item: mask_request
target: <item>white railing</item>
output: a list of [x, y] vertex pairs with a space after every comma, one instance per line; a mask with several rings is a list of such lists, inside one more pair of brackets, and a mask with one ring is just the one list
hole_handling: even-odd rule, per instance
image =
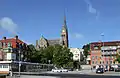
[[102, 52], [103, 55], [112, 55], [117, 54], [117, 52]]

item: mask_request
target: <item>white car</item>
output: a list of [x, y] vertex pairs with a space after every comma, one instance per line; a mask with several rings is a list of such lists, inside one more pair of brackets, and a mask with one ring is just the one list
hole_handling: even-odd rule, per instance
[[52, 69], [52, 72], [62, 72], [62, 70], [60, 69]]
[[66, 69], [62, 69], [62, 72], [68, 72], [68, 70]]

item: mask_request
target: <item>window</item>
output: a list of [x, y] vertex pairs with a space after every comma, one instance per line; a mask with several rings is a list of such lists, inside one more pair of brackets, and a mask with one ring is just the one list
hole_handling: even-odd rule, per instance
[[2, 65], [0, 65], [0, 68], [2, 68]]
[[112, 64], [112, 61], [110, 61], [110, 64]]
[[10, 42], [6, 44], [8, 45], [6, 46], [11, 47], [11, 43]]
[[92, 56], [92, 59], [94, 59], [94, 56]]
[[101, 60], [100, 63], [101, 65]]
[[98, 49], [98, 46], [95, 46], [94, 49]]
[[114, 63], [115, 65], [115, 62]]
[[97, 65], [97, 60], [96, 63]]
[[94, 61], [92, 61], [92, 64], [94, 64]]
[[65, 42], [63, 40], [63, 45], [65, 45]]
[[106, 63], [108, 64], [108, 60]]
[[104, 65], [104, 60], [103, 63]]
[[8, 68], [8, 65], [3, 65], [3, 68]]
[[97, 60], [97, 55], [96, 58]]
[[4, 48], [6, 45], [6, 43], [3, 43]]

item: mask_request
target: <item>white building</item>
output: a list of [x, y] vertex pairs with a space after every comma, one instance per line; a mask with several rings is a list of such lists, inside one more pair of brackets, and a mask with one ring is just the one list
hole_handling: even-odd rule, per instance
[[90, 66], [90, 62], [91, 60], [90, 55], [88, 55], [86, 59], [86, 64], [89, 64]]
[[85, 57], [84, 56], [83, 51], [85, 50], [78, 48], [70, 48], [70, 52], [74, 53], [73, 54], [73, 60], [75, 61], [79, 61], [79, 63], [81, 59]]

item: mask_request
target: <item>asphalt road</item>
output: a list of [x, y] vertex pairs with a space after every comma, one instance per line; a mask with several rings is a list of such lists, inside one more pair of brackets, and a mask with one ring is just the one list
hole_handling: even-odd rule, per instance
[[42, 72], [44, 73], [40, 72], [39, 73], [31, 72], [27, 72], [29, 73], [23, 72], [25, 73], [21, 73], [22, 77], [23, 78], [120, 78], [120, 73], [110, 72], [102, 74], [90, 73], [84, 73], [84, 74], [80, 72], [64, 72], [60, 73], [50, 72]]
[[[35, 76], [27, 75], [23, 75], [19, 78], [120, 78], [120, 76], [112, 76], [98, 75], [88, 75], [74, 74], [68, 74], [70, 75], [66, 74], [62, 74], [55, 76], [56, 75], [46, 76]], [[17, 77], [12, 77], [15, 78]]]
[[58, 78], [120, 78], [120, 76], [110, 76], [98, 75], [70, 75], [68, 76], [61, 76]]

